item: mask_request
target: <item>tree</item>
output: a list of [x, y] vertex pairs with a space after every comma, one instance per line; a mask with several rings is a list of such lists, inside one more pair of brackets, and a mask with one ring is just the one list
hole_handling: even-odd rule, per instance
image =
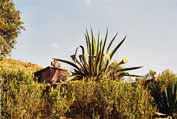
[[16, 9], [14, 4], [12, 0], [0, 0], [0, 56], [5, 56], [9, 54], [14, 47], [14, 46], [16, 43], [16, 39], [18, 35], [19, 34], [21, 29], [23, 29], [22, 22], [20, 18], [20, 12], [17, 10]]

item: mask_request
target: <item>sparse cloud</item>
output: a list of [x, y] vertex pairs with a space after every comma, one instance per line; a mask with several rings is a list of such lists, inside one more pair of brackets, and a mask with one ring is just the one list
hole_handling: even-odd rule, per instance
[[85, 4], [88, 6], [90, 6], [92, 1], [93, 0], [85, 0]]
[[60, 46], [56, 43], [51, 43], [50, 46], [51, 47], [54, 49], [58, 49], [59, 47]]

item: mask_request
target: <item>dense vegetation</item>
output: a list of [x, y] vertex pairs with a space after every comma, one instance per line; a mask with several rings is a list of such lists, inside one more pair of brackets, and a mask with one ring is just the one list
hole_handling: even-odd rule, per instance
[[[0, 0], [0, 97], [0, 115], [1, 119], [58, 119], [62, 118], [75, 119], [152, 119], [161, 117], [177, 119], [177, 76], [172, 71], [167, 70], [156, 76], [154, 71], [150, 71], [146, 76], [140, 77], [136, 75], [129, 74], [127, 71], [141, 68], [142, 67], [136, 67], [124, 68], [123, 64], [127, 62], [124, 58], [123, 60], [111, 62], [113, 57], [125, 40], [125, 36], [121, 42], [115, 45], [115, 48], [111, 49], [112, 45], [116, 38], [117, 34], [107, 43], [108, 34], [108, 30], [104, 39], [99, 36], [95, 37], [91, 29], [91, 35], [87, 31], [85, 35], [86, 43], [86, 47], [81, 45], [76, 49], [75, 54], [71, 56], [73, 62], [61, 59], [56, 59], [69, 64], [75, 69], [72, 73], [75, 79], [81, 79], [79, 80], [66, 80], [55, 84], [37, 83], [33, 75], [34, 72], [41, 69], [42, 67], [33, 64], [5, 58], [1, 58], [10, 53], [16, 42], [15, 39], [22, 28], [22, 23], [20, 19], [19, 12], [16, 10], [12, 0]], [[138, 77], [135, 82], [125, 82], [124, 76]], [[79, 47], [82, 51], [78, 54]]]
[[20, 18], [20, 14], [18, 10], [16, 10], [15, 6], [12, 0], [0, 0], [0, 56], [4, 56], [10, 53], [16, 42], [16, 37], [17, 39], [18, 34], [23, 27], [22, 28], [22, 23]]
[[85, 79], [81, 80], [71, 81], [67, 83], [60, 83], [51, 85], [45, 84], [40, 84], [34, 81], [32, 72], [40, 69], [41, 67], [34, 65], [30, 63], [26, 63], [14, 60], [6, 59], [0, 60], [1, 98], [1, 115], [2, 119], [6, 119], [10, 118], [17, 119], [46, 119], [56, 119], [62, 117], [67, 117], [79, 119], [79, 118], [92, 119], [146, 119], [156, 118], [154, 117], [160, 115], [167, 117], [170, 116], [177, 119], [177, 88], [170, 84], [176, 84], [177, 80], [177, 75], [167, 70], [160, 74], [157, 78], [152, 80], [146, 85], [145, 84], [143, 78], [133, 83], [126, 82], [122, 79], [123, 80], [110, 80], [108, 76], [102, 77], [102, 80], [95, 80], [94, 78], [90, 78], [90, 80]]

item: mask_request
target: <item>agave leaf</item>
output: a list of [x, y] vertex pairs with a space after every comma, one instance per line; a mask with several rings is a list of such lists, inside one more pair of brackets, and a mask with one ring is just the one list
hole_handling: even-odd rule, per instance
[[100, 73], [100, 63], [102, 62], [98, 62], [96, 65], [96, 74], [99, 75]]
[[102, 46], [103, 40], [101, 39], [99, 46], [100, 44], [100, 51], [99, 49], [100, 53], [102, 50]]
[[80, 69], [77, 65], [72, 62], [66, 60], [53, 58], [54, 59], [58, 61], [63, 62], [72, 66], [78, 70], [80, 70]]
[[92, 55], [90, 56], [94, 56], [94, 45], [93, 38], [94, 40], [93, 36], [94, 38], [93, 33], [92, 29], [91, 28], [91, 43]]
[[158, 116], [164, 116], [164, 117], [168, 115], [158, 112], [156, 112], [154, 113]]
[[170, 107], [170, 103], [168, 102], [173, 101], [169, 99], [173, 96], [172, 95], [171, 92], [172, 94], [171, 90], [172, 92], [171, 88], [172, 90], [172, 85], [170, 85], [164, 90], [166, 103], [168, 108]]
[[95, 57], [97, 54], [97, 46], [95, 37], [93, 37], [94, 39], [93, 38], [93, 43], [94, 55]]
[[101, 56], [102, 50], [102, 40], [98, 42], [100, 43], [96, 45], [100, 46], [99, 47], [98, 51], [96, 52], [98, 52], [95, 58], [95, 70], [97, 73], [96, 74], [99, 72], [97, 71], [101, 69], [101, 64], [102, 60]]
[[110, 55], [110, 59], [112, 59], [112, 58], [115, 53], [120, 47], [122, 45], [126, 38], [126, 35], [121, 42], [117, 45], [111, 53]]
[[116, 33], [109, 44], [107, 50], [107, 54], [109, 52], [110, 48], [112, 45], [112, 44], [117, 36], [118, 33]]
[[98, 53], [96, 59], [96, 63], [99, 63], [97, 62], [103, 60], [101, 59], [102, 47], [102, 38], [99, 44], [99, 48]]
[[92, 29], [91, 30], [91, 42], [92, 46], [91, 44], [92, 49], [91, 47], [92, 51], [92, 56], [94, 56], [96, 50], [94, 46], [95, 46], [94, 41], [94, 35]]
[[85, 66], [85, 67], [89, 67], [88, 66], [87, 60], [84, 47], [81, 45], [80, 46], [80, 47], [82, 51], [82, 56], [83, 62]]
[[97, 46], [96, 45], [97, 49], [97, 54], [95, 55], [98, 55], [100, 47], [100, 33], [98, 33], [98, 37]]
[[97, 41], [98, 39], [97, 44], [95, 38], [94, 41], [95, 46], [94, 46], [96, 51], [94, 55], [94, 71], [97, 76], [98, 73], [98, 68], [99, 70], [98, 66], [99, 64], [98, 63], [100, 60], [99, 56], [100, 58], [100, 53], [102, 42], [102, 40], [100, 43], [100, 33], [98, 33], [98, 38]]
[[[110, 68], [109, 67], [110, 63], [113, 56], [118, 49], [123, 43], [125, 41], [126, 37], [111, 51], [113, 52], [110, 52], [110, 49], [117, 35], [117, 33], [114, 35], [108, 45], [108, 48], [106, 45], [108, 38], [108, 28], [104, 39], [101, 38], [99, 32], [98, 35], [97, 41], [91, 28], [91, 34], [88, 33], [87, 28], [86, 31], [85, 36], [86, 44], [86, 49], [81, 45], [80, 47], [82, 51], [81, 54], [78, 54], [78, 51], [79, 47], [75, 50], [75, 54], [71, 56], [72, 60], [72, 62], [65, 60], [59, 59], [57, 60], [68, 64], [74, 67], [74, 70], [73, 75], [77, 75], [77, 77], [92, 76], [98, 76], [108, 71], [106, 70]], [[117, 72], [122, 73], [127, 73], [123, 71], [125, 71], [137, 69], [140, 67], [133, 67], [131, 68], [127, 68], [119, 70], [117, 70]], [[130, 77], [130, 74], [129, 75]]]
[[82, 63], [85, 74], [88, 74], [89, 72], [88, 65], [84, 60], [84, 56], [83, 55], [79, 55], [80, 62]]
[[84, 56], [83, 55], [79, 55], [79, 59], [85, 70], [87, 67], [87, 65], [85, 61], [84, 60]]
[[71, 56], [70, 56], [72, 60], [76, 63], [76, 57], [78, 49], [77, 47], [73, 56], [72, 54]]
[[175, 83], [169, 82], [171, 83], [166, 86], [168, 87], [164, 87], [166, 88], [162, 90], [161, 84], [160, 86], [158, 82], [157, 84], [155, 81], [154, 85], [150, 85], [151, 87], [149, 89], [151, 94], [154, 99], [155, 103], [157, 106], [159, 110], [159, 112], [164, 114], [168, 116], [172, 116], [174, 112], [176, 112], [177, 111], [176, 106], [177, 106], [176, 103], [177, 98], [176, 96], [177, 90], [175, 91], [174, 92], [175, 87]]
[[75, 56], [76, 58], [75, 54], [70, 56], [73, 61], [75, 62]]
[[91, 55], [92, 50], [91, 47], [91, 42], [88, 31], [86, 29], [86, 35], [85, 33], [86, 38], [86, 42], [87, 46], [88, 55]]
[[125, 71], [134, 70], [142, 68], [142, 66], [138, 66], [140, 67], [133, 67], [127, 68], [119, 69], [115, 72]]
[[83, 72], [80, 70], [74, 69], [74, 72], [72, 73], [76, 73], [80, 75], [83, 75]]
[[105, 54], [104, 58], [105, 56], [104, 60], [105, 58], [105, 64], [104, 71], [108, 71], [107, 70], [111, 60], [110, 57], [110, 56], [107, 52], [107, 54]]
[[76, 76], [74, 77], [78, 79], [82, 78], [82, 76], [85, 76], [83, 75], [85, 74], [79, 71], [74, 69], [74, 72], [72, 72], [72, 76]]
[[95, 71], [95, 58], [97, 50], [96, 52], [97, 47], [96, 49], [96, 43], [92, 29], [91, 30], [91, 34], [92, 40], [91, 38], [92, 44], [91, 48], [92, 46], [91, 50], [92, 49], [91, 62], [91, 68], [92, 72], [90, 73], [94, 73]]
[[104, 53], [107, 40], [108, 34], [108, 29], [107, 29], [105, 38], [103, 44], [103, 45], [101, 49], [100, 60], [100, 64], [99, 68], [101, 71], [102, 67], [104, 67], [103, 61], [104, 57]]
[[128, 76], [133, 77], [142, 77], [144, 76], [136, 75], [129, 74]]
[[81, 69], [84, 69], [84, 67], [81, 63], [81, 61], [80, 63], [78, 59], [77, 58], [77, 54], [78, 48], [76, 48], [75, 53], [74, 55], [71, 55], [71, 57], [74, 62], [74, 63], [79, 65]]
[[108, 30], [107, 28], [106, 34], [103, 45], [102, 50], [102, 56], [104, 53], [106, 44], [108, 35]]
[[142, 77], [144, 76], [136, 75], [127, 73], [122, 76], [136, 77]]
[[87, 30], [86, 33], [86, 39], [87, 47], [88, 57], [88, 61], [89, 71], [91, 74], [92, 70], [92, 53], [91, 40], [89, 36], [89, 34]]

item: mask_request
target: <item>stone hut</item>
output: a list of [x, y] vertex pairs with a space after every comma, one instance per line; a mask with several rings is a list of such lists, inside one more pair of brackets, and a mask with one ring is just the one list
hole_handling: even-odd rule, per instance
[[53, 66], [49, 66], [41, 70], [34, 73], [34, 75], [38, 82], [42, 82], [51, 83], [57, 82], [64, 79], [68, 75], [68, 71], [64, 69], [61, 69], [59, 63], [54, 60], [55, 61], [51, 62], [51, 65]]

